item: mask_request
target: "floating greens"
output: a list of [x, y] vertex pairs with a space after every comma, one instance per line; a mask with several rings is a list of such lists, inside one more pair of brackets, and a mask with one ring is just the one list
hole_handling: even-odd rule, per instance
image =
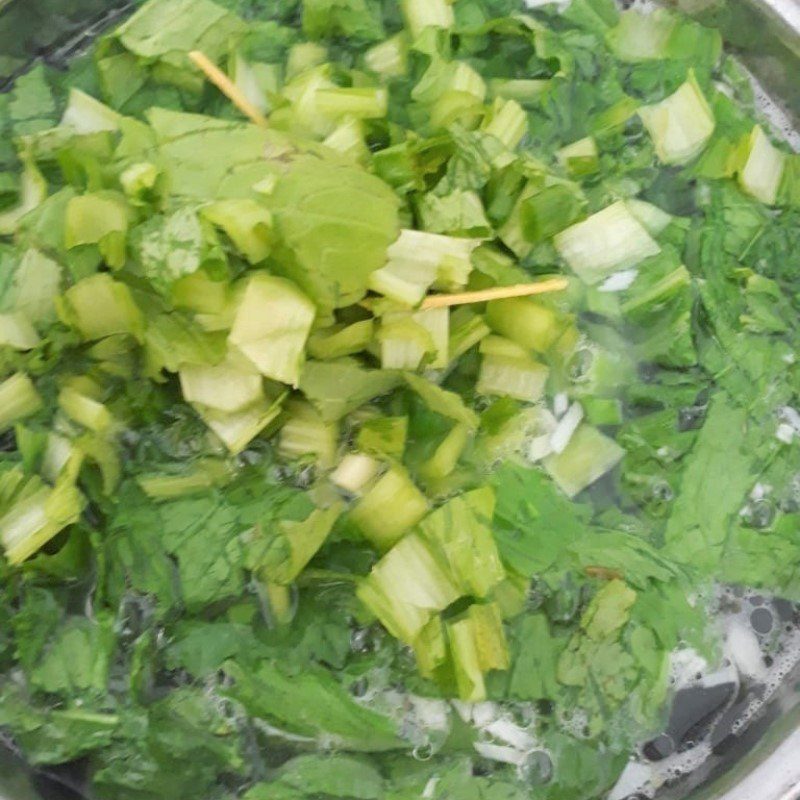
[[[0, 725], [31, 765], [82, 764], [89, 796], [119, 800], [312, 800], [515, 800], [595, 800], [613, 786], [638, 741], [660, 729], [668, 706], [673, 652], [690, 647], [714, 662], [718, 646], [707, 620], [715, 583], [739, 583], [800, 601], [800, 326], [800, 163], [757, 116], [748, 82], [711, 28], [663, 9], [647, 15], [601, 0], [523, 9], [515, 0], [150, 0], [63, 73], [38, 64], [0, 99], [3, 169], [0, 186]], [[423, 308], [425, 297], [531, 282], [556, 274], [569, 279], [563, 293], [441, 308]], [[270, 122], [266, 129], [249, 123], [188, 59], [201, 49]]]

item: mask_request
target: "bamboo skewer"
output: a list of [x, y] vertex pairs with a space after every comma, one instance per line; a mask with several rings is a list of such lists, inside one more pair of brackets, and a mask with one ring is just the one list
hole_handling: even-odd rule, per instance
[[[421, 309], [432, 309], [477, 303], [500, 299], [530, 296], [565, 290], [570, 283], [564, 278], [555, 278], [537, 283], [523, 284], [455, 294], [430, 295], [421, 305]], [[268, 127], [268, 120], [244, 95], [235, 85], [225, 73], [220, 70], [202, 51], [190, 51], [189, 58], [224, 95], [247, 117], [255, 124], [261, 127]]]
[[564, 278], [556, 278], [536, 283], [514, 285], [470, 292], [451, 294], [433, 295], [426, 298], [421, 305], [421, 309], [431, 309], [485, 302], [493, 300], [531, 296], [565, 290], [569, 285], [569, 281]]
[[188, 54], [190, 59], [223, 94], [227, 96], [236, 107], [255, 124], [261, 127], [268, 127], [268, 120], [244, 95], [235, 85], [225, 73], [220, 70], [202, 51], [192, 51]]

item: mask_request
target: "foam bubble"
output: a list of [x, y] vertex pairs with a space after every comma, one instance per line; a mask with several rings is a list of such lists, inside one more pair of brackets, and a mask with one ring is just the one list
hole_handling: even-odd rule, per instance
[[727, 625], [726, 633], [725, 652], [728, 657], [745, 677], [756, 679], [760, 681], [766, 679], [766, 668], [764, 664], [760, 645], [757, 636], [749, 625], [739, 618], [733, 618]]
[[586, 729], [589, 722], [589, 718], [587, 713], [584, 709], [578, 708], [573, 708], [570, 717], [561, 715], [558, 721], [564, 731], [573, 737], [579, 739], [586, 738]]
[[677, 689], [686, 688], [696, 683], [698, 673], [703, 673], [708, 667], [708, 663], [694, 648], [683, 648], [672, 652], [670, 660], [670, 676], [671, 684]]

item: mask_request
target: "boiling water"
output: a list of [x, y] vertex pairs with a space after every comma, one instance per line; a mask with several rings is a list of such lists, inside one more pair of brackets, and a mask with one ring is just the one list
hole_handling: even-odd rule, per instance
[[[676, 742], [669, 733], [643, 745], [609, 795], [608, 800], [632, 800], [652, 797], [662, 787], [676, 782], [728, 753], [749, 726], [760, 717], [785, 684], [787, 677], [800, 666], [800, 609], [785, 600], [765, 597], [763, 593], [725, 587], [719, 592], [715, 625], [723, 641], [724, 662], [715, 671], [700, 662], [695, 673], [677, 668], [692, 654], [675, 654], [672, 686], [676, 693], [671, 717], [675, 717], [685, 705], [687, 718], [695, 717], [696, 725], [687, 732], [692, 736]], [[800, 135], [781, 106], [746, 68], [742, 66], [753, 84], [756, 105], [765, 123], [795, 150], [800, 150]], [[623, 5], [647, 11], [659, 6], [652, 0], [634, 0]]]
[[[664, 730], [647, 741], [641, 742], [607, 800], [647, 800], [660, 796], [673, 785], [682, 797], [683, 782], [696, 783], [709, 769], [742, 746], [742, 738], [759, 721], [787, 683], [788, 676], [800, 667], [800, 606], [759, 592], [737, 587], [719, 587], [709, 604], [712, 621], [708, 632], [709, 640], [718, 642], [719, 661], [710, 664], [694, 650], [682, 649], [672, 654], [671, 686], [672, 704]], [[419, 741], [414, 755], [425, 761], [445, 742], [454, 713], [476, 730], [475, 751], [486, 763], [515, 766], [521, 779], [532, 785], [545, 782], [552, 776], [553, 758], [536, 738], [536, 710], [531, 704], [501, 705], [493, 703], [470, 704], [410, 697], [382, 684], [381, 675], [373, 675], [365, 702], [390, 714], [394, 708], [406, 734]], [[794, 131], [784, 111], [750, 74], [761, 120], [795, 149], [800, 149], [800, 134]], [[587, 719], [577, 714], [559, 721], [563, 731], [582, 739]], [[621, 4], [647, 11], [660, 5], [652, 0], [635, 0]], [[436, 780], [434, 776], [422, 797], [435, 797]], [[529, 8], [551, 4], [553, 0], [526, 0]], [[565, 406], [554, 409], [556, 417], [567, 410]]]
[[[674, 699], [665, 730], [637, 747], [630, 762], [606, 800], [645, 800], [723, 757], [735, 747], [750, 725], [757, 721], [785, 685], [787, 677], [800, 666], [800, 608], [791, 603], [750, 590], [722, 586], [716, 595], [714, 621], [709, 635], [720, 639], [721, 662], [709, 665], [699, 654], [687, 649], [673, 653], [671, 682]], [[549, 753], [535, 740], [536, 710], [532, 704], [517, 704], [513, 709], [490, 703], [468, 704], [408, 696], [388, 687], [388, 675], [373, 674], [360, 700], [374, 709], [390, 713], [397, 709], [407, 736], [416, 743], [413, 755], [424, 762], [445, 742], [453, 714], [476, 729], [476, 753], [490, 763], [515, 765], [523, 779], [533, 784], [546, 782], [552, 775], [553, 763]], [[772, 131], [800, 151], [800, 133], [794, 130], [785, 112], [752, 76], [757, 106]], [[106, 18], [52, 55], [53, 62], [66, 61], [84, 50], [100, 30], [126, 11], [128, 4], [121, 0]], [[74, 775], [54, 769], [41, 773], [43, 794], [78, 797], [81, 783]], [[563, 730], [580, 738], [586, 721], [578, 715], [562, 720]], [[629, 0], [620, 4], [648, 11], [660, 5], [652, 0]], [[421, 797], [434, 797], [437, 779], [433, 777]], [[526, 0], [530, 8], [553, 0]]]
[[[694, 652], [686, 650], [673, 654], [672, 686], [674, 694], [673, 706], [666, 729], [661, 735], [641, 745], [607, 800], [641, 800], [654, 797], [656, 792], [712, 764], [734, 748], [750, 725], [760, 718], [785, 685], [787, 677], [800, 666], [800, 608], [789, 602], [753, 591], [722, 586], [718, 592], [712, 634], [718, 636], [722, 644], [723, 662], [711, 666]], [[764, 122], [796, 151], [800, 149], [800, 132], [794, 129], [787, 114], [748, 70], [743, 67], [753, 83], [756, 106]], [[650, 11], [664, 4], [651, 0], [628, 0], [620, 3], [624, 7]], [[530, 8], [543, 3], [527, 0]]]
[[[677, 650], [672, 656], [671, 685], [674, 700], [663, 731], [639, 745], [607, 800], [648, 800], [660, 795], [660, 791], [722, 760], [741, 744], [741, 738], [762, 715], [785, 684], [787, 676], [800, 666], [800, 608], [791, 602], [735, 587], [720, 588], [710, 606], [713, 621], [708, 636], [719, 643], [720, 662], [711, 664], [691, 649]], [[445, 743], [455, 715], [476, 730], [474, 750], [487, 764], [515, 766], [520, 778], [530, 785], [546, 782], [552, 776], [553, 759], [536, 737], [537, 711], [532, 704], [501, 705], [489, 702], [473, 704], [407, 696], [388, 685], [388, 675], [372, 674], [369, 689], [362, 699], [369, 707], [396, 714], [410, 740], [417, 742], [415, 757], [425, 761]], [[577, 715], [560, 721], [564, 731], [581, 739], [586, 720]], [[430, 797], [436, 786], [430, 785]]]

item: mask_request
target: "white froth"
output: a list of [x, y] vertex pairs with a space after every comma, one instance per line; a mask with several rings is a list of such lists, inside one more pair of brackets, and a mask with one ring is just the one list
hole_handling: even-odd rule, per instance
[[792, 444], [797, 433], [794, 427], [787, 423], [781, 423], [777, 428], [775, 435], [778, 440], [786, 444]]
[[705, 672], [709, 666], [707, 660], [692, 648], [684, 648], [673, 652], [670, 657], [670, 673], [671, 681], [677, 689], [685, 688], [696, 683], [697, 675]]
[[790, 406], [784, 406], [779, 411], [780, 419], [787, 424], [792, 426], [794, 430], [800, 433], [800, 412]]
[[443, 731], [449, 729], [450, 723], [449, 704], [444, 700], [425, 698], [411, 695], [408, 700], [416, 721], [427, 730]]
[[726, 656], [738, 669], [740, 673], [747, 677], [762, 680], [766, 677], [766, 670], [760, 645], [757, 637], [752, 628], [739, 619], [732, 619], [728, 625], [724, 651]]

